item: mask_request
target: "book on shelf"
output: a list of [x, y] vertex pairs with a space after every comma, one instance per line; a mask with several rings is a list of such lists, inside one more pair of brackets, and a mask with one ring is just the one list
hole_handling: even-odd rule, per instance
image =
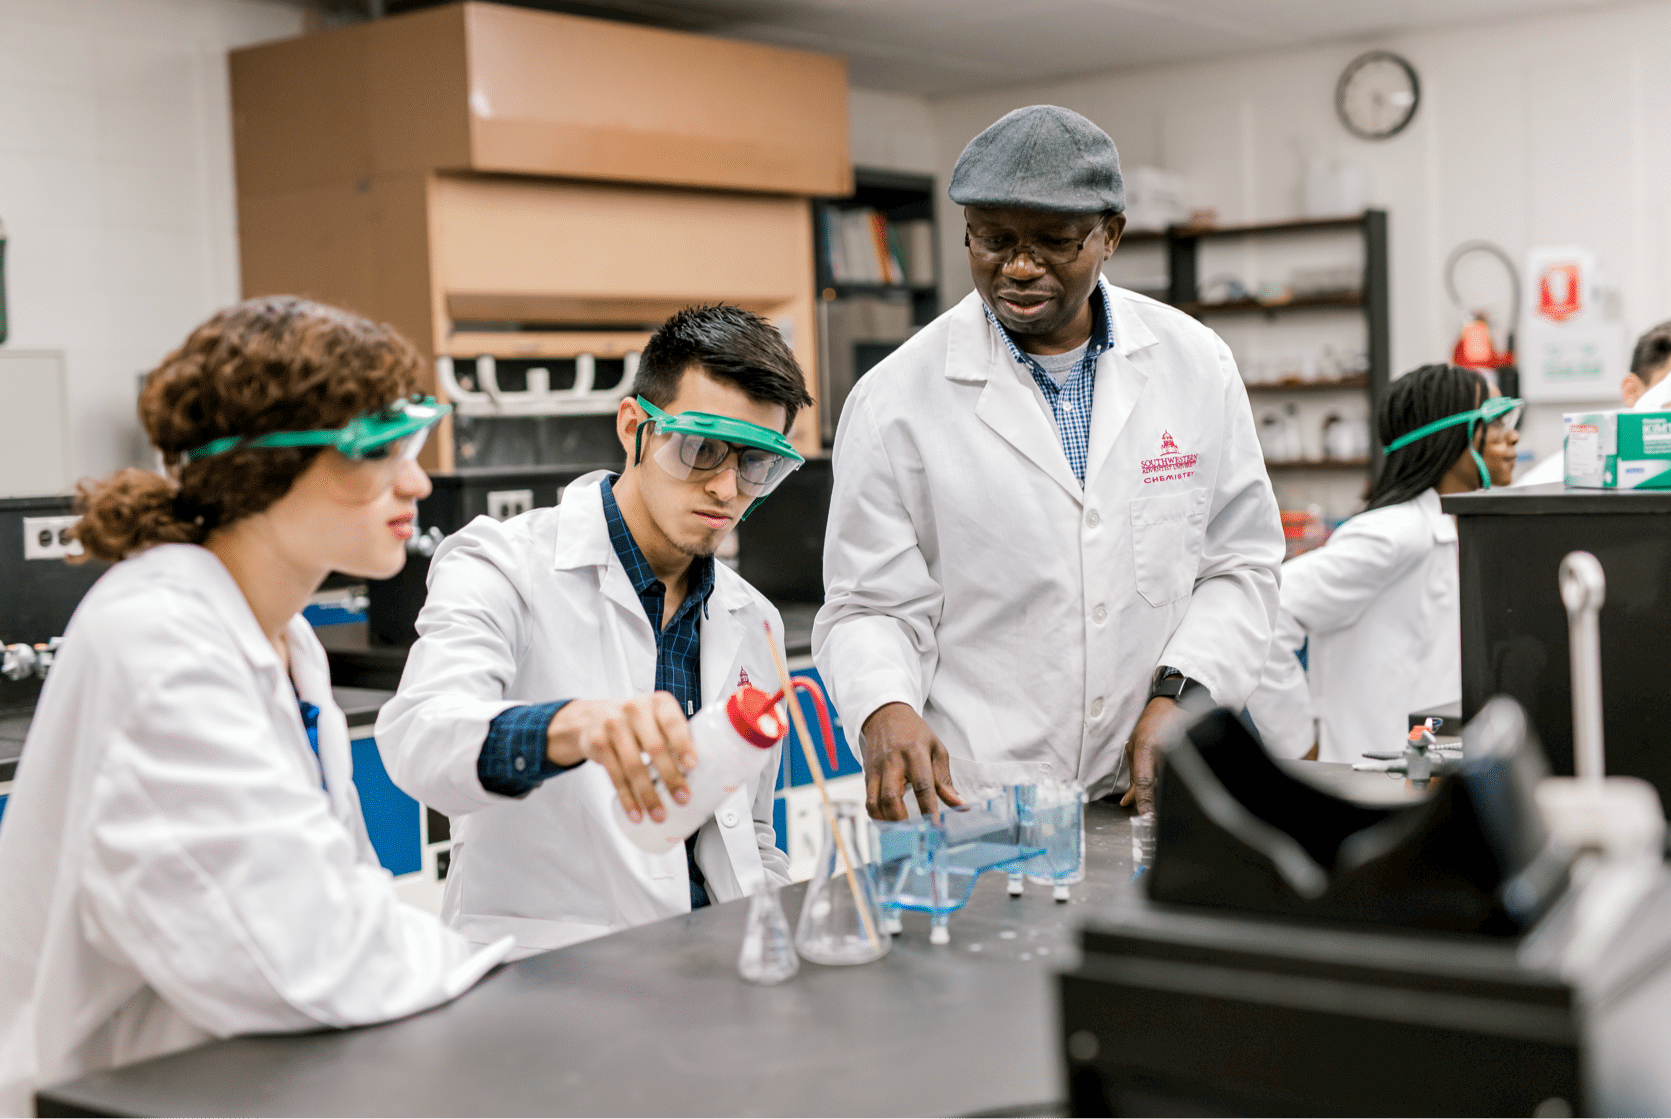
[[934, 281], [934, 251], [932, 223], [926, 219], [892, 222], [872, 207], [831, 207], [824, 211], [824, 236], [830, 278], [837, 283], [891, 285], [932, 285]]

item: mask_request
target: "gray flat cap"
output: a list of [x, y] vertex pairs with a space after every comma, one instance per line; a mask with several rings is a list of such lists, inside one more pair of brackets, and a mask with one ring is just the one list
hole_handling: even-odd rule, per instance
[[948, 193], [954, 203], [971, 206], [1012, 207], [1054, 212], [1087, 213], [1124, 210], [1124, 192], [1116, 146], [1108, 134], [1088, 119], [1068, 109], [1049, 105], [1036, 105], [1009, 112], [970, 141], [954, 166]]

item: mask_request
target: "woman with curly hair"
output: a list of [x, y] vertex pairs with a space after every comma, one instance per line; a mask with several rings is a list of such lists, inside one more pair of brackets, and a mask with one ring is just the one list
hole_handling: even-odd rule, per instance
[[300, 611], [330, 571], [380, 579], [400, 571], [418, 500], [431, 485], [412, 457], [444, 407], [415, 395], [422, 359], [391, 329], [295, 297], [250, 299], [212, 317], [149, 376], [140, 403], [140, 419], [167, 466], [168, 476], [130, 469], [79, 487], [77, 535], [90, 555], [114, 563], [76, 609], [40, 698], [0, 834], [0, 877], [8, 892], [0, 913], [0, 1114], [30, 1114], [32, 1087], [235, 1034], [342, 1027], [401, 1017], [457, 996], [506, 954], [508, 940], [478, 953], [432, 915], [400, 903], [368, 840], [352, 778], [346, 720], [332, 700], [325, 654]]

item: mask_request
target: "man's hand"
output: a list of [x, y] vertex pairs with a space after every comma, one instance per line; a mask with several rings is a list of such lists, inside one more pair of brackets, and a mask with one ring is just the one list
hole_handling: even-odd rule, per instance
[[1157, 761], [1164, 746], [1178, 731], [1178, 724], [1187, 717], [1175, 701], [1164, 697], [1154, 697], [1148, 702], [1125, 746], [1130, 784], [1120, 803], [1123, 807], [1135, 804], [1139, 814], [1154, 813], [1154, 786]]
[[547, 730], [547, 754], [553, 763], [569, 766], [588, 760], [598, 763], [610, 774], [628, 818], [637, 824], [645, 813], [660, 824], [667, 816], [645, 761], [646, 756], [674, 801], [682, 804], [690, 800], [683, 773], [698, 764], [686, 720], [673, 696], [665, 691], [626, 700], [573, 700], [562, 706]]
[[937, 815], [940, 800], [953, 807], [964, 803], [951, 783], [948, 752], [923, 719], [907, 704], [894, 702], [880, 707], [866, 720], [862, 728], [867, 811], [872, 818], [883, 820], [905, 820], [908, 814], [903, 792], [909, 783], [923, 816]]

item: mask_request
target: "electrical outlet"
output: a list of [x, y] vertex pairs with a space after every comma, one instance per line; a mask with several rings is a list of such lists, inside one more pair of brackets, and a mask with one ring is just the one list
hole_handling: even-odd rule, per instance
[[488, 493], [486, 498], [488, 514], [496, 520], [504, 521], [527, 511], [533, 507], [533, 497], [531, 489], [506, 491], [493, 491]]
[[70, 531], [79, 519], [76, 515], [50, 517], [23, 517], [24, 560], [61, 559], [82, 554], [84, 550], [80, 542], [72, 538]]

